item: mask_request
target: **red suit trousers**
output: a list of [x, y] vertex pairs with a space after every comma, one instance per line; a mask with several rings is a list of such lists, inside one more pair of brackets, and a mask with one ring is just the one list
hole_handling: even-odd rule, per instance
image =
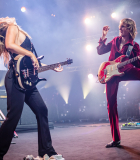
[[108, 81], [106, 85], [106, 89], [107, 105], [109, 118], [110, 122], [111, 130], [113, 141], [120, 141], [121, 137], [120, 139], [119, 123], [117, 107], [117, 93], [120, 80], [121, 81], [127, 81], [136, 80], [140, 80], [140, 69], [138, 68], [133, 68], [131, 69], [125, 73], [122, 77], [118, 77], [116, 76], [112, 78], [109, 82]]

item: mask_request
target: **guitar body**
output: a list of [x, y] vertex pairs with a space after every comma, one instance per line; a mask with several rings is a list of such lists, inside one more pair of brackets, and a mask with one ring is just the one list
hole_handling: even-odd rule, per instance
[[98, 72], [98, 79], [100, 83], [104, 84], [111, 80], [114, 76], [123, 76], [126, 71], [131, 69], [133, 66], [132, 64], [128, 64], [124, 66], [123, 67], [118, 69], [118, 66], [120, 63], [125, 61], [129, 59], [124, 55], [123, 55], [119, 57], [113, 61], [103, 62], [100, 66]]
[[32, 62], [30, 58], [31, 57], [25, 56], [23, 56], [19, 58], [17, 62], [16, 68], [19, 75], [18, 74], [18, 78], [17, 76], [19, 86], [23, 89], [29, 90], [35, 87], [39, 81], [43, 80], [47, 80], [45, 79], [39, 79], [38, 76], [38, 70], [35, 70], [32, 64]]

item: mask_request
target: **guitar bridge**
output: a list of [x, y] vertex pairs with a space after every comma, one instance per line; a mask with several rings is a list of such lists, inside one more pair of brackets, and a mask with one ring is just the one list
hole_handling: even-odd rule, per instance
[[102, 83], [105, 82], [105, 76], [103, 76], [103, 78], [98, 82]]

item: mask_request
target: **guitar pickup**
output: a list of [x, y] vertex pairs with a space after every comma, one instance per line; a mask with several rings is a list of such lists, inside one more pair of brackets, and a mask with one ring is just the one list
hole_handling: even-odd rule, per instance
[[27, 79], [27, 75], [26, 70], [22, 70], [23, 76], [26, 80]]
[[104, 75], [108, 74], [107, 73], [107, 69], [104, 69]]

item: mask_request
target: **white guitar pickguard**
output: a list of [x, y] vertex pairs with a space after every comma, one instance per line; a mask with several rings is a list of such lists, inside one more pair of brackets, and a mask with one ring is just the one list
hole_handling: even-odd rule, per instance
[[106, 68], [107, 72], [106, 76], [105, 81], [106, 82], [111, 78], [114, 76], [119, 76], [125, 73], [123, 72], [120, 73], [118, 70], [117, 65], [120, 63], [116, 63], [112, 65], [108, 65]]

